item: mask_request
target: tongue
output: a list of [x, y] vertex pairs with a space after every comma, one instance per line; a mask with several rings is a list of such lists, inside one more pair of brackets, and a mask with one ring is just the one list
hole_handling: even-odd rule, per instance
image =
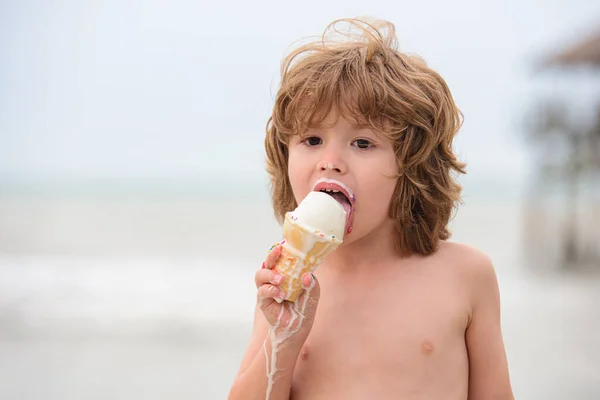
[[340, 192], [335, 192], [337, 193], [331, 193], [330, 195], [343, 206], [346, 213], [347, 218], [349, 217], [351, 210], [351, 205], [349, 201], [345, 195]]

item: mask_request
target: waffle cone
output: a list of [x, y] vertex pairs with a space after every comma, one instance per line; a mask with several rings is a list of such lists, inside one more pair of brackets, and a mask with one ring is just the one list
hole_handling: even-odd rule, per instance
[[317, 230], [306, 227], [295, 221], [291, 214], [287, 212], [284, 223], [284, 234], [285, 242], [282, 247], [282, 253], [274, 269], [285, 277], [279, 286], [286, 294], [285, 300], [295, 302], [303, 289], [301, 281], [303, 274], [313, 272], [324, 259], [328, 255], [336, 249], [342, 242], [341, 238], [325, 235]]

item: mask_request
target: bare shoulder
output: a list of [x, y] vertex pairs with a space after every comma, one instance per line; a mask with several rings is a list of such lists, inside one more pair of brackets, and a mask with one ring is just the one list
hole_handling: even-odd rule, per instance
[[445, 241], [442, 242], [438, 251], [440, 255], [449, 260], [458, 262], [460, 265], [464, 265], [465, 268], [485, 268], [485, 266], [491, 264], [491, 259], [485, 252], [473, 246], [464, 243]]
[[438, 251], [439, 257], [464, 273], [474, 278], [480, 278], [491, 275], [495, 275], [494, 267], [491, 258], [484, 252], [477, 248], [467, 244], [456, 242], [442, 242]]
[[467, 244], [455, 242], [443, 242], [440, 246], [439, 252], [440, 258], [444, 259], [446, 263], [452, 265], [464, 280], [473, 296], [473, 300], [477, 301], [480, 296], [485, 295], [493, 295], [498, 289], [498, 285], [496, 273], [492, 260], [486, 253], [477, 248]]

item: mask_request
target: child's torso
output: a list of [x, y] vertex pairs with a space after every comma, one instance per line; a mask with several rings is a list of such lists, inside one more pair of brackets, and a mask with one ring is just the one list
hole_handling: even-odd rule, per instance
[[466, 399], [468, 388], [468, 360], [465, 342], [465, 330], [468, 324], [469, 306], [468, 290], [452, 265], [444, 265], [433, 257], [408, 268], [373, 271], [377, 276], [359, 281], [342, 281], [327, 274], [317, 275], [321, 283], [321, 297], [314, 325], [301, 353], [294, 374], [291, 399], [295, 400], [346, 399]]

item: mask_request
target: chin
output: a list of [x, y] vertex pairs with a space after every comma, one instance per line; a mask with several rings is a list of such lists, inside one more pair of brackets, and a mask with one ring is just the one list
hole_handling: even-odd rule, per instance
[[345, 235], [343, 239], [343, 241], [340, 247], [343, 247], [351, 244], [358, 241], [367, 235], [368, 234], [364, 232], [360, 229], [353, 229], [351, 233]]

